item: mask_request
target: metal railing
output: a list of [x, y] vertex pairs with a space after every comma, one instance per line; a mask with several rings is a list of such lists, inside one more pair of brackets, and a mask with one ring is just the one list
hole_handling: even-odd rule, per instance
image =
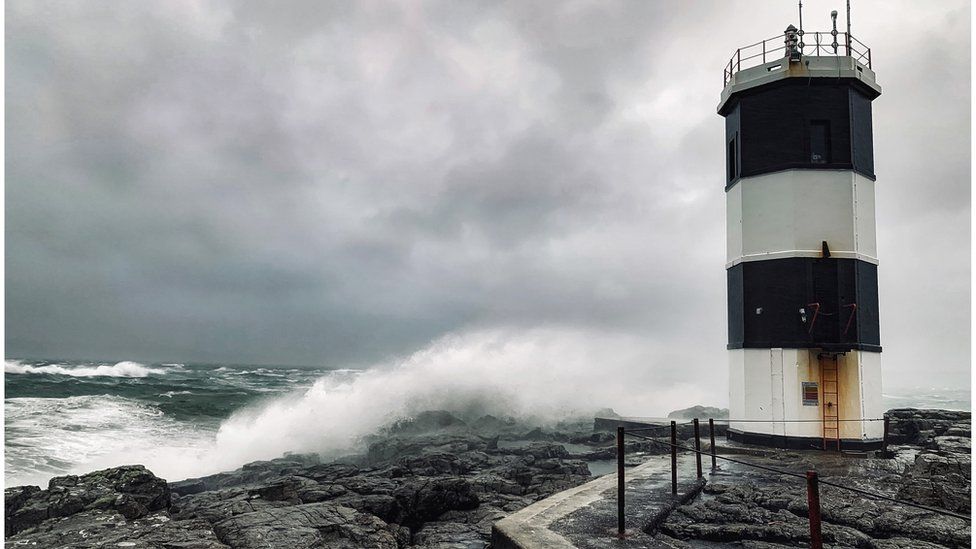
[[[796, 36], [799, 42], [796, 46], [800, 55], [815, 56], [845, 56], [852, 57], [858, 62], [872, 69], [871, 49], [848, 33], [828, 31], [797, 31]], [[737, 49], [723, 70], [723, 87], [728, 85], [734, 75], [741, 70], [765, 64], [780, 59], [786, 62], [790, 52], [790, 34], [784, 33]]]
[[[715, 443], [715, 421], [730, 421], [725, 419], [714, 420], [709, 418], [709, 428], [710, 446], [707, 452], [711, 459], [712, 470], [717, 470], [717, 459], [779, 475], [803, 479], [806, 485], [811, 544], [811, 549], [823, 549], [819, 484], [852, 492], [871, 499], [886, 501], [971, 522], [971, 517], [950, 511], [895, 498], [827, 480], [821, 479], [815, 470], [798, 473], [718, 455]], [[706, 481], [702, 469], [702, 455], [707, 453], [701, 450], [699, 420], [696, 418], [689, 422], [694, 425], [694, 448], [677, 444], [677, 422], [671, 421], [669, 425], [660, 425], [644, 428], [633, 428], [617, 427], [617, 537], [626, 538], [625, 509], [625, 437], [629, 436], [670, 448], [671, 464], [671, 493], [673, 498], [678, 498], [677, 452], [680, 450], [695, 453], [698, 486], [703, 486]], [[882, 455], [886, 457], [889, 421], [898, 419], [886, 417], [851, 421], [884, 421], [885, 425]], [[643, 434], [637, 434], [660, 429], [670, 429], [670, 442], [665, 442]], [[806, 422], [810, 420], [775, 420], [781, 422]], [[732, 419], [731, 421], [753, 421]]]

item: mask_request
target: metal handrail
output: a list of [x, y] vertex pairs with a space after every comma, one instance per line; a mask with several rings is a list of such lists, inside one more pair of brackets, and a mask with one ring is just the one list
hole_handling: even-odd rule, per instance
[[[796, 31], [800, 42], [799, 48], [801, 55], [816, 56], [844, 56], [853, 57], [856, 62], [871, 68], [871, 49], [847, 32], [827, 31]], [[728, 85], [735, 74], [743, 70], [788, 57], [790, 53], [785, 40], [790, 36], [784, 33], [737, 49], [723, 69], [723, 87]]]

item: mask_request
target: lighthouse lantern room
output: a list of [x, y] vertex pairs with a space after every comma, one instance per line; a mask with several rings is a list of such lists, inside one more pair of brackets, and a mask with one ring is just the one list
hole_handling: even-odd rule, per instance
[[796, 448], [867, 449], [879, 446], [882, 435], [881, 355], [875, 211], [875, 173], [872, 132], [872, 101], [882, 93], [872, 69], [870, 50], [846, 32], [837, 32], [835, 11], [830, 32], [805, 32], [790, 25], [782, 35], [737, 50], [726, 67], [718, 112], [725, 120], [727, 227], [728, 345], [730, 384], [730, 438], [744, 442]]

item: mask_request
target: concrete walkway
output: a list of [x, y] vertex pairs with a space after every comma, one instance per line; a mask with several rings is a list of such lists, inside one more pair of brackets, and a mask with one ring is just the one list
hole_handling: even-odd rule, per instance
[[[676, 505], [688, 500], [700, 491], [701, 485], [697, 479], [694, 455], [678, 455], [678, 499], [671, 495], [670, 455], [655, 455], [643, 464], [626, 470], [625, 514], [627, 533], [624, 539], [617, 538], [617, 474], [606, 475], [583, 485], [554, 495], [525, 508], [495, 523], [492, 535], [492, 547], [496, 549], [645, 548], [666, 548], [670, 546], [656, 540], [643, 531], [653, 529]], [[707, 478], [711, 461], [704, 455], [703, 470]]]

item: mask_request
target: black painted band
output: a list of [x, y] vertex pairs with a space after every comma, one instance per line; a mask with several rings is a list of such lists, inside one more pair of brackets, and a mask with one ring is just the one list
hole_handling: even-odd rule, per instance
[[815, 258], [797, 257], [738, 263], [727, 270], [728, 296], [728, 348], [817, 348], [842, 351], [856, 349], [875, 352], [881, 352], [877, 272], [877, 266], [862, 260], [841, 258]]

